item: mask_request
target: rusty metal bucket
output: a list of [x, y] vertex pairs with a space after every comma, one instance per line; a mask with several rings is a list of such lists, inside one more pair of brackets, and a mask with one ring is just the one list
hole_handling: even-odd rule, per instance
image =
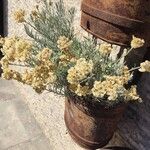
[[126, 104], [119, 105], [114, 108], [108, 109], [101, 106], [100, 105], [92, 106], [92, 104], [88, 107], [78, 103], [75, 103], [74, 100], [66, 99], [65, 106], [65, 122], [68, 130], [70, 134], [74, 141], [82, 147], [89, 149], [95, 149], [103, 147], [108, 143], [113, 136], [114, 133], [117, 127], [117, 125], [123, 113], [126, 108]]
[[146, 46], [150, 46], [150, 0], [97, 0], [83, 0], [82, 3], [81, 8], [82, 12], [81, 19], [81, 26], [86, 30], [95, 36], [99, 38], [108, 42], [122, 46], [128, 46], [130, 43], [132, 35], [145, 39], [146, 43]]

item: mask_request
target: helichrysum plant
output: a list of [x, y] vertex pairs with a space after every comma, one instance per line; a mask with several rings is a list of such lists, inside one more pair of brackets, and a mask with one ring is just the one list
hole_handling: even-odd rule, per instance
[[[142, 72], [150, 72], [150, 63], [148, 60], [142, 63], [141, 66], [129, 69], [125, 64], [124, 58], [134, 49], [144, 46], [144, 40], [133, 36], [131, 43], [131, 48], [125, 50], [126, 52], [119, 58], [112, 58], [112, 52], [116, 50], [111, 44], [107, 43], [96, 44], [96, 40], [89, 37], [84, 37], [82, 40], [75, 35], [74, 28], [74, 22], [75, 8], [66, 9], [62, 0], [56, 3], [48, 2], [44, 0], [42, 9], [37, 5], [31, 13], [29, 18], [26, 20], [26, 12], [21, 9], [15, 12], [13, 16], [16, 22], [23, 24], [26, 32], [30, 39], [30, 40], [23, 39], [15, 36], [13, 37], [0, 38], [0, 42], [4, 56], [1, 61], [3, 71], [2, 78], [9, 80], [13, 79], [28, 85], [32, 86], [35, 91], [39, 93], [43, 92], [45, 90], [68, 96], [79, 97], [77, 99], [95, 101], [107, 106], [111, 106], [122, 102], [135, 101], [141, 101], [135, 85], [128, 87], [127, 84], [132, 78], [133, 71], [137, 69]], [[24, 71], [19, 72], [11, 67], [14, 65], [19, 65], [25, 68]]]

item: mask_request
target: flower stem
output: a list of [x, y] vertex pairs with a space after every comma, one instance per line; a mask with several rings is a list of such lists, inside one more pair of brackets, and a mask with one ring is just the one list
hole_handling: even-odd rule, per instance
[[138, 67], [133, 68], [129, 70], [131, 72], [135, 70], [136, 70], [140, 69], [139, 65]]

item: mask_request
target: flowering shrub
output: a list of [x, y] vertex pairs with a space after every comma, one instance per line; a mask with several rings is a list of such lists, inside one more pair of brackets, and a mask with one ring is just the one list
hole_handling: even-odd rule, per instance
[[[95, 40], [89, 37], [87, 37], [81, 40], [74, 34], [73, 21], [75, 11], [74, 8], [67, 10], [64, 6], [62, 0], [57, 3], [53, 4], [44, 1], [43, 9], [40, 9], [37, 5], [35, 10], [32, 11], [28, 20], [24, 19], [26, 14], [24, 10], [20, 10], [14, 13], [14, 19], [19, 23], [23, 23], [25, 27], [26, 32], [32, 40], [28, 41], [17, 37], [11, 37], [1, 38], [0, 42], [4, 56], [1, 62], [3, 70], [2, 77], [7, 80], [14, 79], [25, 84], [32, 86], [36, 92], [40, 93], [46, 90], [54, 92], [58, 94], [65, 94], [66, 96], [69, 94], [84, 98], [85, 100], [89, 98], [94, 101], [102, 102], [108, 105], [112, 105], [117, 103], [131, 101], [142, 101], [137, 93], [136, 86], [127, 87], [128, 82], [132, 79], [133, 70], [138, 69], [142, 72], [150, 72], [150, 62], [148, 61], [143, 62], [140, 67], [133, 68], [129, 69], [125, 64], [124, 59], [133, 49], [141, 47], [144, 45], [144, 40], [133, 36], [131, 43], [131, 48], [127, 49], [125, 54], [124, 54], [119, 58], [113, 58], [112, 54], [115, 49], [112, 45], [104, 42], [100, 44], [96, 44]], [[10, 67], [17, 64], [20, 64], [26, 68], [23, 72], [18, 72]]]

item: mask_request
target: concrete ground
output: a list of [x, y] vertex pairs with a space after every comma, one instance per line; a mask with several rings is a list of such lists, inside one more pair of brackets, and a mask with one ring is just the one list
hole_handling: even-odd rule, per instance
[[24, 100], [24, 96], [20, 94], [18, 90], [15, 86], [13, 82], [11, 81], [0, 80], [0, 150], [50, 150], [51, 148], [49, 144], [48, 140], [43, 133], [39, 125], [31, 113], [28, 106], [27, 105]]
[[[45, 92], [43, 94], [39, 95], [30, 87], [19, 83], [14, 81], [8, 81], [0, 79], [0, 150], [84, 150], [73, 142], [67, 131], [64, 121], [64, 98], [54, 94]], [[109, 145], [123, 145], [118, 134], [116, 133], [113, 138]]]

